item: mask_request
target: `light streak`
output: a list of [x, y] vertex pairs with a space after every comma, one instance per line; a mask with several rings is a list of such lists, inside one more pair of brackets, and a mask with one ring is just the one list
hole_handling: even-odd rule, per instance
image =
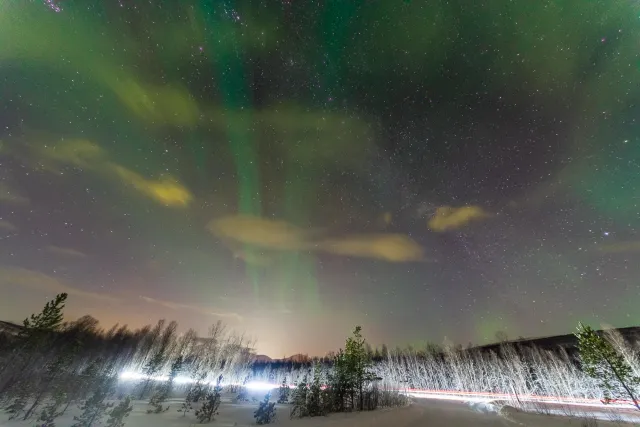
[[[418, 389], [412, 388], [404, 388], [390, 390], [415, 398], [464, 402], [482, 402], [486, 403], [500, 401], [509, 401], [530, 402], [594, 408], [607, 408], [622, 411], [630, 410], [635, 413], [633, 402], [629, 400], [619, 399], [607, 404], [603, 403], [600, 399], [556, 396], [508, 394], [504, 393], [464, 391]], [[269, 391], [278, 388], [280, 384], [256, 381], [251, 381], [246, 383], [221, 383], [222, 387], [231, 386], [245, 386], [248, 390], [263, 391]], [[123, 371], [118, 378], [123, 381], [137, 381], [148, 379], [155, 381], [168, 381], [168, 376], [150, 376], [130, 371]], [[195, 379], [185, 376], [178, 376], [173, 380], [177, 384], [184, 384], [195, 383]], [[204, 384], [215, 384], [215, 381], [205, 381]], [[289, 385], [291, 389], [296, 385]]]

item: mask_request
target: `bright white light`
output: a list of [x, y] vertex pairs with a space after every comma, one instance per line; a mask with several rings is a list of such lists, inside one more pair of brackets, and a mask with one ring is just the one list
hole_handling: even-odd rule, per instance
[[[120, 381], [138, 381], [146, 379], [150, 379], [154, 381], [168, 381], [168, 376], [154, 376], [150, 377], [140, 373], [129, 371], [123, 371], [119, 376]], [[247, 389], [259, 391], [265, 391], [272, 390], [279, 387], [279, 385], [263, 382], [252, 381], [244, 385]], [[185, 376], [178, 376], [174, 379], [174, 383], [179, 384], [188, 384], [196, 382], [192, 378]], [[238, 386], [243, 385], [239, 383], [234, 384], [230, 383], [222, 383], [222, 387], [231, 385]], [[215, 381], [210, 381], [206, 384], [215, 384]]]
[[246, 385], [247, 389], [254, 390], [263, 391], [272, 390], [279, 387], [280, 386], [271, 383], [261, 382], [248, 382]]

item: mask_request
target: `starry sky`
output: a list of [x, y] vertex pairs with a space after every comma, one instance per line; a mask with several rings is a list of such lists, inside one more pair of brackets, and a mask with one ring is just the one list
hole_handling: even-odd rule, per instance
[[122, 0], [0, 0], [0, 287], [0, 319], [20, 321], [58, 292], [69, 292], [68, 318], [91, 314], [107, 327], [119, 321], [135, 328], [167, 317], [202, 332], [219, 320], [257, 340], [256, 350], [274, 357], [296, 353], [321, 355], [340, 346], [354, 325], [359, 323], [371, 344], [405, 345], [448, 340], [459, 344], [491, 342], [499, 330], [511, 337], [571, 333], [578, 321], [621, 326], [638, 325], [640, 261], [640, 6], [635, 1], [297, 0], [144, 1]]

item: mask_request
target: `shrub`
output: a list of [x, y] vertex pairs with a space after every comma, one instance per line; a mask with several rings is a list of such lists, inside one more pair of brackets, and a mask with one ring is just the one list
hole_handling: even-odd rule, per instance
[[264, 400], [260, 402], [258, 409], [254, 413], [254, 417], [256, 420], [256, 424], [260, 425], [269, 424], [275, 421], [276, 411], [275, 407], [275, 403], [269, 401], [271, 396], [270, 392], [265, 395]]

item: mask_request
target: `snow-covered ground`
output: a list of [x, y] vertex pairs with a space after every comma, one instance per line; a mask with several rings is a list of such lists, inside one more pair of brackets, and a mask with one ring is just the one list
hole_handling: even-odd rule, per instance
[[[587, 420], [584, 413], [572, 418], [566, 416], [533, 414], [522, 412], [510, 407], [497, 404], [478, 402], [465, 403], [424, 399], [416, 399], [409, 407], [386, 409], [362, 413], [332, 414], [331, 416], [290, 420], [289, 414], [291, 407], [287, 405], [277, 405], [277, 418], [275, 426], [322, 427], [469, 427], [496, 426], [566, 427], [607, 427], [620, 426], [619, 421]], [[192, 412], [183, 417], [178, 411], [182, 402], [181, 398], [168, 401], [169, 410], [161, 414], [146, 414], [148, 406], [146, 401], [135, 402], [133, 411], [126, 422], [126, 427], [154, 427], [195, 426], [200, 425]], [[225, 396], [219, 410], [219, 415], [210, 424], [214, 426], [234, 426], [238, 427], [256, 425], [252, 414], [258, 406], [258, 402], [231, 403], [230, 396]], [[7, 421], [7, 414], [0, 414], [0, 427], [32, 426], [37, 425], [34, 419], [26, 421]], [[70, 427], [73, 423], [75, 409], [56, 420], [57, 427]], [[551, 414], [556, 410], [549, 407]], [[636, 420], [640, 424], [640, 416]]]

